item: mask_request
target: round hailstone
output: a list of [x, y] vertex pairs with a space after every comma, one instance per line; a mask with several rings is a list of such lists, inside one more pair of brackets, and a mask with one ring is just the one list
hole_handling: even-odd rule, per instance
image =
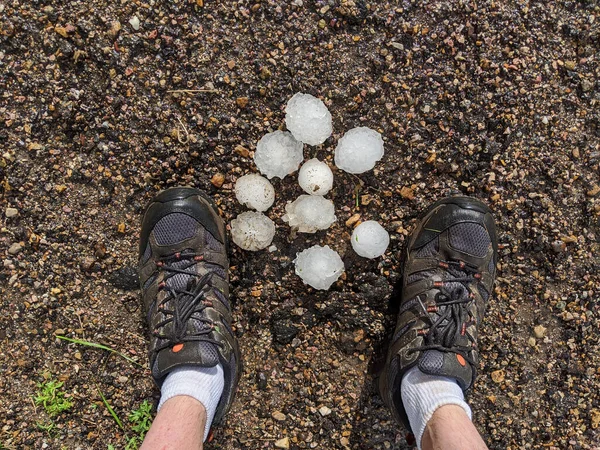
[[286, 108], [286, 126], [296, 139], [301, 141], [310, 145], [317, 145], [323, 143], [332, 133], [332, 118], [330, 113], [324, 103], [319, 99], [309, 94], [297, 93], [288, 101]]
[[237, 199], [240, 203], [258, 211], [265, 211], [272, 206], [275, 196], [274, 189], [271, 183], [263, 177], [257, 174], [251, 174], [240, 177], [236, 182], [235, 187], [235, 194]]
[[327, 290], [340, 276], [344, 271], [344, 265], [338, 253], [327, 246], [323, 247], [316, 245], [299, 253], [294, 261], [295, 265], [295, 272], [304, 282], [316, 289]]
[[324, 230], [330, 227], [336, 221], [335, 210], [333, 202], [320, 196], [301, 195], [293, 202], [287, 204], [285, 208], [287, 213], [282, 217], [282, 220], [289, 223], [290, 227], [294, 228], [303, 233], [314, 233], [318, 230]]
[[252, 212], [248, 211], [241, 214], [235, 219], [231, 221], [231, 232], [234, 243], [244, 250], [257, 251], [268, 247], [271, 243], [275, 233], [275, 224], [266, 216], [259, 212]]
[[355, 228], [351, 237], [351, 243], [354, 250], [358, 255], [367, 258], [375, 258], [384, 254], [389, 244], [390, 240], [388, 232], [376, 221], [365, 221]]
[[303, 143], [296, 140], [291, 133], [278, 130], [272, 133], [268, 133], [258, 141], [254, 157], [254, 160], [260, 172], [268, 178], [278, 177], [282, 179], [297, 170], [299, 166], [304, 159], [303, 150]]
[[301, 168], [299, 172], [298, 179], [300, 185], [304, 191], [311, 195], [323, 196], [329, 192], [333, 185], [333, 173], [327, 164], [314, 158], [305, 163]]
[[335, 151], [335, 165], [339, 168], [349, 173], [357, 174], [365, 172], [374, 168], [376, 162], [382, 158], [384, 153], [383, 140], [380, 133], [367, 127], [358, 127], [347, 131], [339, 141]]

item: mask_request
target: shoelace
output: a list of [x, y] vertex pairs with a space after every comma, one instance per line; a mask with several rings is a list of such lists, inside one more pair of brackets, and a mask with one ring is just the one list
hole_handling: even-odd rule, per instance
[[[208, 342], [221, 347], [222, 343], [208, 337], [215, 327], [214, 322], [201, 314], [205, 308], [213, 306], [212, 301], [204, 299], [206, 295], [213, 287], [210, 283], [213, 273], [209, 272], [202, 276], [189, 269], [204, 260], [202, 256], [194, 253], [176, 253], [171, 256], [163, 258], [156, 263], [158, 270], [166, 273], [162, 281], [158, 286], [159, 290], [165, 290], [168, 295], [157, 305], [157, 311], [163, 314], [166, 318], [157, 324], [152, 333], [155, 337], [165, 341], [162, 345], [157, 346], [152, 352], [157, 353], [169, 347], [175, 352], [182, 351], [185, 342], [196, 341]], [[187, 289], [178, 289], [167, 285], [166, 281], [178, 274], [187, 275], [199, 281], [188, 283]], [[206, 327], [193, 333], [188, 333], [187, 326], [190, 319], [206, 324]], [[171, 263], [189, 260], [189, 265], [182, 267], [174, 267]], [[167, 334], [161, 333], [160, 329], [171, 323], [171, 331]], [[166, 309], [165, 304], [170, 301], [174, 309]]]
[[[434, 286], [439, 290], [435, 297], [436, 305], [426, 308], [419, 297], [418, 300], [421, 307], [430, 321], [430, 327], [420, 330], [419, 334], [424, 336], [424, 345], [410, 349], [409, 352], [418, 352], [432, 350], [455, 353], [460, 356], [474, 368], [475, 362], [467, 356], [470, 348], [456, 345], [456, 340], [462, 335], [466, 335], [474, 347], [476, 341], [466, 330], [472, 319], [467, 309], [475, 296], [469, 292], [468, 284], [474, 281], [479, 281], [481, 276], [476, 269], [461, 261], [439, 261], [439, 266], [447, 271], [453, 277], [447, 280], [434, 282]], [[452, 290], [448, 286], [455, 283], [459, 283], [461, 287], [455, 286]], [[439, 316], [434, 320], [430, 317], [430, 313], [435, 313]]]

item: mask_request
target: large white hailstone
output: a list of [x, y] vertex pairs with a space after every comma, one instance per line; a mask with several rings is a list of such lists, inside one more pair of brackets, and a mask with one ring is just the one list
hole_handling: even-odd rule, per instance
[[329, 192], [333, 185], [333, 173], [327, 164], [314, 158], [304, 164], [299, 171], [298, 180], [301, 187], [304, 191], [311, 195], [323, 196]]
[[365, 221], [355, 228], [351, 237], [351, 243], [354, 250], [358, 255], [367, 258], [375, 258], [384, 254], [389, 244], [390, 240], [388, 232], [376, 221]]
[[257, 174], [250, 174], [241, 177], [236, 181], [235, 188], [235, 194], [237, 199], [240, 203], [258, 211], [265, 211], [270, 208], [274, 201], [275, 195], [274, 189], [271, 183], [263, 177]]
[[317, 145], [323, 143], [332, 133], [332, 116], [323, 102], [310, 94], [296, 93], [288, 102], [286, 106], [286, 125], [289, 131], [293, 134], [295, 138], [310, 145]]
[[376, 162], [380, 160], [384, 154], [383, 140], [380, 133], [367, 127], [358, 127], [347, 131], [339, 141], [335, 151], [335, 165], [339, 168], [349, 173], [357, 174], [365, 172], [374, 168]]
[[259, 212], [249, 212], [242, 213], [235, 219], [231, 221], [231, 232], [234, 243], [244, 250], [257, 251], [268, 247], [271, 243], [275, 233], [275, 224], [266, 216]]
[[260, 172], [270, 179], [274, 177], [283, 178], [297, 170], [299, 166], [304, 159], [303, 150], [303, 143], [295, 139], [290, 132], [277, 131], [272, 133], [268, 133], [259, 140], [254, 156], [254, 160]]
[[285, 208], [287, 213], [282, 217], [282, 220], [289, 223], [290, 227], [294, 228], [303, 233], [314, 233], [318, 230], [324, 230], [330, 227], [336, 221], [335, 210], [333, 202], [320, 196], [301, 195], [293, 202], [287, 204]]
[[295, 261], [295, 271], [297, 275], [301, 277], [304, 282], [316, 289], [327, 290], [340, 276], [344, 271], [344, 265], [338, 253], [327, 246], [323, 247], [316, 245], [297, 254]]

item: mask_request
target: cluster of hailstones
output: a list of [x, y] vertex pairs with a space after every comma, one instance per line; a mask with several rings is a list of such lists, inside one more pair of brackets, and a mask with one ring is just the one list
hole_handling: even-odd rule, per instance
[[[235, 194], [239, 202], [254, 210], [242, 213], [230, 223], [233, 242], [244, 250], [257, 251], [270, 247], [275, 233], [275, 224], [263, 212], [270, 208], [275, 198], [274, 188], [268, 179], [275, 177], [282, 179], [296, 171], [304, 160], [303, 144], [314, 145], [322, 144], [332, 133], [332, 120], [330, 112], [322, 101], [309, 94], [297, 93], [286, 104], [286, 119], [287, 132], [277, 131], [264, 135], [257, 144], [254, 160], [258, 169], [266, 178], [257, 174], [251, 174], [240, 177], [235, 184]], [[333, 173], [327, 164], [315, 158], [304, 163], [299, 171], [298, 182], [306, 194], [287, 204], [282, 219], [298, 232], [309, 233], [327, 229], [336, 221], [334, 203], [324, 197], [333, 187]], [[384, 155], [383, 140], [378, 132], [366, 127], [358, 127], [347, 131], [339, 141], [335, 150], [335, 166], [347, 172], [356, 174], [371, 170]], [[338, 253], [327, 246], [316, 245], [297, 254], [295, 261], [295, 270], [304, 282], [317, 289], [327, 290], [344, 271], [344, 265]], [[351, 237], [351, 243], [355, 252], [362, 257], [375, 258], [384, 254], [389, 244], [389, 234], [377, 221], [365, 221], [355, 228]]]

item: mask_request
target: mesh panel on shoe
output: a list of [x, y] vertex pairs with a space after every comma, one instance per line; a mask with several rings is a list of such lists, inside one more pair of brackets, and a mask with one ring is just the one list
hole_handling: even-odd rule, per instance
[[229, 309], [230, 308], [230, 304], [228, 299], [227, 298], [222, 292], [217, 289], [214, 289], [215, 296]]
[[215, 344], [210, 343], [206, 342], [201, 342], [197, 345], [199, 346], [199, 350], [202, 355], [204, 363], [210, 366], [214, 366], [219, 362], [219, 358], [217, 349]]
[[[229, 364], [231, 368], [231, 379], [232, 385], [235, 380], [236, 380], [237, 376], [237, 369], [236, 358], [235, 354], [232, 354], [230, 358]], [[228, 386], [229, 389], [233, 386]]]
[[[182, 290], [186, 289], [191, 276], [186, 274], [181, 274], [177, 273], [166, 281], [167, 286], [177, 290]], [[188, 260], [183, 260], [179, 261], [176, 261], [168, 265], [174, 268], [189, 271], [193, 271], [194, 267], [193, 266], [186, 269], [186, 267], [190, 264]]]
[[429, 373], [439, 373], [443, 367], [444, 357], [442, 352], [435, 350], [429, 350], [424, 352], [419, 362], [419, 367], [425, 371]]
[[397, 386], [398, 388], [400, 387], [400, 383], [396, 383], [396, 379], [398, 372], [399, 361], [399, 357], [395, 356], [390, 362], [390, 364], [388, 374], [388, 380], [389, 386], [393, 392]]
[[490, 274], [494, 274], [496, 264], [495, 266], [495, 264], [494, 257], [492, 257], [489, 263], [488, 269], [490, 273]]
[[434, 273], [431, 271], [420, 271], [413, 273], [407, 277], [407, 284], [411, 284], [417, 281], [427, 278], [431, 277]]
[[221, 251], [222, 249], [222, 245], [210, 232], [206, 231], [205, 234], [205, 242], [209, 249], [213, 250], [214, 251]]
[[484, 227], [476, 223], [467, 222], [465, 223], [460, 223], [449, 228], [448, 232], [449, 242], [450, 246], [459, 251], [464, 252], [479, 257], [485, 256], [491, 242], [488, 232]]
[[151, 255], [151, 248], [150, 243], [149, 241], [145, 249], [144, 253], [142, 257], [142, 263], [145, 264], [149, 259]]
[[462, 299], [466, 298], [469, 294], [468, 290], [467, 289], [462, 283], [458, 282], [448, 282], [444, 284], [446, 289], [447, 290], [453, 294], [454, 298], [458, 299]]
[[144, 290], [148, 289], [152, 283], [156, 280], [156, 275], [152, 275], [154, 276], [149, 277], [145, 283], [143, 287]]
[[176, 244], [182, 242], [195, 236], [201, 226], [195, 219], [185, 214], [179, 213], [174, 213], [166, 216], [159, 220], [159, 221], [154, 228], [153, 233], [157, 243], [162, 246]]
[[408, 301], [401, 306], [399, 311], [399, 315], [403, 314], [406, 311], [410, 309], [418, 303], [418, 297], [416, 297]]
[[408, 323], [395, 333], [392, 340], [392, 343], [394, 343], [411, 328], [415, 321], [413, 320]]
[[432, 240], [419, 249], [416, 254], [417, 257], [421, 258], [434, 256], [439, 250], [439, 238], [436, 237], [436, 238]]
[[481, 285], [480, 284], [480, 289], [479, 291], [484, 302], [487, 302], [489, 298], [489, 294], [487, 290]]
[[216, 264], [206, 263], [205, 262], [206, 269], [211, 272], [222, 278], [222, 279], [226, 279], [227, 275], [225, 270], [220, 266]]

